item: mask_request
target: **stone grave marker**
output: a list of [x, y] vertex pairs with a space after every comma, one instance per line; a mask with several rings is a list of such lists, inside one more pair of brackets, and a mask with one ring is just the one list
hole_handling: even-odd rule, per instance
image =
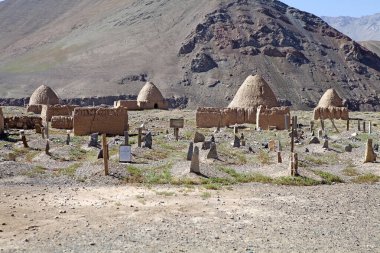
[[240, 148], [241, 144], [240, 143], [240, 138], [239, 137], [235, 135], [233, 145], [233, 147], [238, 148]]
[[365, 156], [364, 163], [371, 163], [376, 161], [376, 155], [373, 148], [373, 141], [372, 139], [368, 139], [367, 142]]
[[209, 152], [207, 156], [208, 159], [218, 159], [218, 157], [216, 145], [215, 143], [211, 143], [211, 147]]
[[328, 140], [329, 139], [325, 139], [323, 145], [324, 150], [325, 149], [329, 149]]
[[99, 143], [98, 142], [99, 134], [97, 133], [93, 133], [90, 135], [88, 147], [98, 147]]
[[320, 144], [320, 140], [316, 137], [315, 136], [311, 138], [309, 142], [309, 144]]
[[200, 174], [199, 161], [199, 148], [196, 146], [195, 145], [194, 151], [192, 157], [190, 168], [190, 172], [197, 173], [195, 174]]
[[24, 130], [20, 130], [20, 136], [23, 143], [24, 148], [28, 148], [29, 147], [26, 139], [25, 132]]
[[66, 144], [66, 145], [70, 145], [70, 135], [71, 131], [69, 130], [67, 130]]
[[152, 149], [152, 141], [153, 143], [152, 137], [152, 133], [150, 132], [148, 132], [145, 137], [144, 143], [144, 147], [147, 148]]
[[192, 160], [193, 152], [193, 142], [190, 142], [187, 154], [187, 161], [191, 161]]
[[204, 142], [205, 140], [205, 136], [202, 134], [198, 132], [195, 132], [194, 141], [194, 143]]

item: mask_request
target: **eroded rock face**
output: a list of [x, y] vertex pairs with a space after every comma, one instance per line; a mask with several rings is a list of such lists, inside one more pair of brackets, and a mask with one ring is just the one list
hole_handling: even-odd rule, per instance
[[214, 60], [208, 55], [204, 53], [200, 53], [196, 55], [196, 57], [192, 60], [191, 65], [191, 70], [194, 72], [200, 73], [202, 72], [206, 72], [214, 68], [217, 68], [218, 66]]

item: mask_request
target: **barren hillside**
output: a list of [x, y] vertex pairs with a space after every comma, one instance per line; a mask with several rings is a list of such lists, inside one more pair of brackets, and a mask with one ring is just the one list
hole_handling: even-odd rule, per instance
[[370, 50], [375, 53], [379, 56], [380, 56], [380, 41], [364, 41], [360, 42], [360, 44]]
[[326, 89], [333, 86], [346, 100], [351, 109], [380, 109], [380, 58], [331, 27], [318, 17], [287, 6], [278, 1], [250, 0], [203, 0], [15, 0], [6, 0], [0, 4], [0, 97], [18, 97], [29, 96], [34, 89], [41, 84], [47, 84], [55, 88], [61, 97], [109, 96], [123, 94], [135, 95], [147, 79], [153, 81], [162, 91], [165, 96], [189, 97], [189, 107], [201, 105], [214, 106], [226, 106], [245, 78], [250, 74], [261, 73], [284, 104], [291, 104], [298, 108], [312, 108]]

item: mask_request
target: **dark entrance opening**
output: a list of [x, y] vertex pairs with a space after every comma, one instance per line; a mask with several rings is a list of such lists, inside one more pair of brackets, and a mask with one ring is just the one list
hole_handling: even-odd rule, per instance
[[158, 104], [156, 102], [154, 105], [154, 109], [158, 109]]

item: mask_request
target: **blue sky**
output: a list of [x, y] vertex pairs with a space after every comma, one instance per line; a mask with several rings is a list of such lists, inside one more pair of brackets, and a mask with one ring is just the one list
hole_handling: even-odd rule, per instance
[[380, 13], [380, 0], [280, 0], [288, 5], [314, 14], [318, 16], [347, 16], [358, 17], [367, 15], [371, 15], [376, 13]]

